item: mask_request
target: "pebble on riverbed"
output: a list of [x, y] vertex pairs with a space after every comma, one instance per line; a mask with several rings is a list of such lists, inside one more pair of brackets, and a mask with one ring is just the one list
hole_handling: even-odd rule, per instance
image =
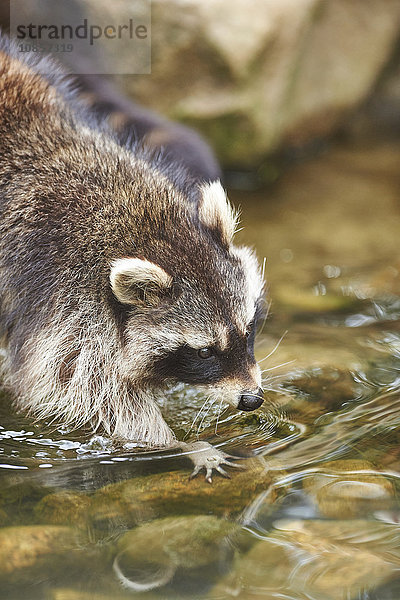
[[172, 581], [176, 573], [179, 573], [179, 579], [198, 580], [202, 568], [207, 574], [207, 587], [213, 577], [217, 577], [229, 569], [234, 553], [234, 545], [231, 539], [241, 531], [240, 526], [230, 521], [212, 516], [199, 515], [201, 516], [175, 517], [160, 519], [144, 524], [122, 536], [118, 543], [114, 567], [115, 572], [121, 583], [136, 591], [153, 589], [164, 586]]
[[[303, 489], [315, 500], [322, 515], [331, 518], [352, 518], [370, 513], [386, 505], [390, 507], [394, 494], [394, 487], [390, 481], [378, 473], [372, 464], [366, 461], [349, 459], [328, 462], [321, 465], [321, 472], [308, 475], [303, 482]], [[368, 471], [365, 473], [357, 473], [360, 471]]]

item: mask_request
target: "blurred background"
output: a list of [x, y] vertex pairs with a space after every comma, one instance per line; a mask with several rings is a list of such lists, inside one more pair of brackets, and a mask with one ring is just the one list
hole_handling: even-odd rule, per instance
[[[400, 2], [396, 0], [325, 0], [211, 0], [204, 2], [193, 0], [154, 0], [152, 4], [152, 76], [127, 77], [118, 81], [125, 92], [143, 104], [194, 127], [206, 136], [225, 169], [248, 169], [259, 174], [264, 181], [276, 178], [276, 159], [290, 159], [314, 152], [336, 136], [358, 139], [383, 135], [398, 136], [400, 128]], [[112, 10], [123, 11], [124, 2], [115, 2]], [[99, 11], [101, 3], [96, 2]]]

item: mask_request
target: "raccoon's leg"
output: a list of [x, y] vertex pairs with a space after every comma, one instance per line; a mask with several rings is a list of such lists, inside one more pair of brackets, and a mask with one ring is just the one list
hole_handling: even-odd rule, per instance
[[185, 451], [194, 464], [194, 469], [190, 476], [190, 479], [194, 478], [204, 467], [206, 472], [205, 477], [206, 481], [211, 484], [212, 482], [212, 472], [214, 469], [220, 473], [223, 477], [230, 478], [230, 476], [221, 465], [242, 469], [246, 468], [240, 465], [226, 459], [235, 459], [237, 458], [217, 449], [207, 442], [200, 441], [191, 443], [179, 442], [176, 445]]

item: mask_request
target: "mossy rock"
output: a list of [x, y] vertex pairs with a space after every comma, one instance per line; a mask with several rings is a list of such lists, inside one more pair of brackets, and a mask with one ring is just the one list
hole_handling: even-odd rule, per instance
[[82, 493], [63, 491], [50, 494], [41, 499], [34, 509], [34, 514], [37, 522], [58, 525], [73, 524], [77, 526], [85, 526], [89, 509], [91, 502], [90, 496]]
[[[214, 475], [212, 486], [205, 482], [204, 477], [200, 474], [194, 480], [189, 480], [190, 471], [172, 472], [140, 477], [105, 486], [94, 494], [89, 513], [93, 526], [98, 528], [107, 527], [107, 523], [119, 524], [123, 527], [131, 527], [136, 524], [159, 516], [180, 515], [211, 514], [221, 516], [231, 516], [239, 513], [260, 493], [272, 484], [272, 476], [268, 471], [266, 464], [263, 460], [251, 459], [240, 462], [246, 469], [230, 469], [231, 480]], [[270, 501], [274, 500], [273, 493]]]
[[119, 540], [117, 551], [128, 555], [133, 564], [140, 563], [144, 556], [150, 557], [153, 562], [163, 566], [170, 565], [190, 568], [207, 564], [217, 560], [220, 555], [220, 544], [231, 538], [241, 530], [240, 526], [233, 522], [213, 516], [198, 515], [183, 517], [169, 517], [152, 521], [144, 524], [127, 533]]
[[7, 525], [13, 524], [17, 525], [30, 525], [34, 523], [35, 519], [33, 513], [34, 507], [43, 497], [49, 493], [48, 489], [29, 481], [3, 487], [0, 492], [0, 518], [3, 522], [2, 515], [7, 514]]
[[234, 538], [238, 538], [242, 527], [230, 521], [211, 516], [200, 515], [184, 517], [169, 517], [144, 524], [125, 534], [119, 541], [114, 566], [115, 573], [122, 584], [135, 591], [146, 591], [167, 586], [171, 589], [182, 586], [182, 582], [205, 591], [223, 574], [229, 571], [235, 554]]

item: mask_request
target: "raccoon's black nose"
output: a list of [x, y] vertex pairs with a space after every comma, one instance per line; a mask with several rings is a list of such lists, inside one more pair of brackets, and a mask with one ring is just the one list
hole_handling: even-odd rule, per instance
[[259, 388], [256, 394], [250, 393], [244, 393], [240, 398], [237, 409], [245, 411], [251, 411], [256, 409], [260, 407], [264, 401], [263, 394], [263, 389]]

